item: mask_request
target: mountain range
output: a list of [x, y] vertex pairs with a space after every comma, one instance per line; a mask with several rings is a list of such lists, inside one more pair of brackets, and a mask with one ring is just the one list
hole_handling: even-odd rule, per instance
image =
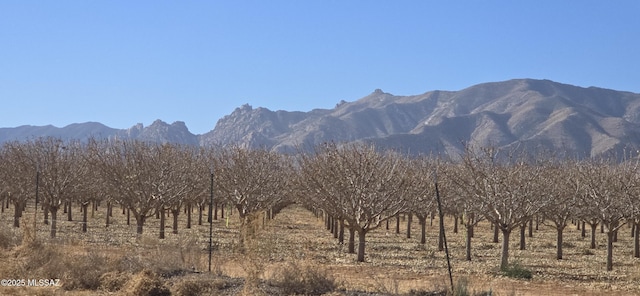
[[507, 81], [478, 84], [458, 91], [430, 91], [423, 94], [408, 96], [395, 96], [378, 89], [366, 96], [353, 102], [340, 101], [333, 109], [315, 109], [308, 112], [273, 110], [244, 104], [219, 120], [212, 131], [199, 135], [191, 134], [183, 122], [166, 123], [158, 119], [148, 127], [138, 124], [128, 129], [114, 129], [95, 122], [72, 124], [62, 128], [50, 126], [23, 126], [12, 128], [0, 128], [0, 142], [50, 136], [66, 139], [108, 138], [136, 139], [145, 141], [178, 143], [192, 145], [239, 145], [245, 147], [270, 149], [283, 152], [313, 149], [316, 145], [327, 142], [364, 142], [410, 154], [437, 153], [457, 155], [463, 151], [465, 144], [502, 148], [537, 149], [557, 152], [578, 157], [591, 157], [617, 153], [640, 146], [640, 94], [594, 87], [585, 88], [546, 80], [516, 79]]

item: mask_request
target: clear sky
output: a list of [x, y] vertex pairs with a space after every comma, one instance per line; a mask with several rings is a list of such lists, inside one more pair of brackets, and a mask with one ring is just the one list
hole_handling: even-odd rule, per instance
[[115, 128], [128, 128], [139, 122], [149, 126], [156, 118], [167, 122], [184, 121], [192, 133], [201, 134], [213, 129], [217, 120], [244, 103], [273, 110], [306, 111], [316, 108], [333, 108], [340, 100], [353, 101], [367, 95], [377, 88], [398, 95], [414, 95], [433, 90], [458, 90], [479, 83], [521, 78], [547, 79], [585, 87], [596, 86], [640, 93], [640, 1], [474, 1], [354, 1], [313, 0], [209, 1], [65, 1], [7, 1], [0, 1], [0, 127], [52, 124], [59, 127], [74, 123], [96, 121]]

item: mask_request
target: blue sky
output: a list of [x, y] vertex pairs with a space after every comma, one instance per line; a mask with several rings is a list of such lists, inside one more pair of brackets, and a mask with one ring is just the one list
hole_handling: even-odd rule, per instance
[[128, 128], [139, 122], [149, 126], [156, 118], [167, 122], [184, 121], [192, 132], [199, 134], [213, 129], [218, 119], [245, 103], [274, 110], [306, 111], [316, 108], [333, 108], [339, 100], [354, 101], [378, 88], [397, 95], [412, 95], [434, 90], [458, 90], [478, 83], [521, 78], [547, 79], [586, 87], [593, 86], [640, 92], [640, 1], [331, 1], [296, 0], [284, 1], [60, 1], [0, 1], [0, 127], [52, 124], [59, 127], [74, 123], [96, 121], [115, 128]]

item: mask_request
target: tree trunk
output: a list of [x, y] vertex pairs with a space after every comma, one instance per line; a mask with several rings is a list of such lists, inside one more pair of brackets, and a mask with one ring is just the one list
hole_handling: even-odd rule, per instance
[[340, 219], [339, 222], [339, 228], [338, 241], [340, 245], [344, 244], [344, 227], [345, 229], [344, 223], [344, 219]]
[[563, 239], [563, 233], [564, 227], [557, 227], [557, 260], [559, 260], [563, 259], [563, 245], [562, 247]]
[[104, 227], [108, 227], [111, 223], [110, 222], [111, 212], [110, 214], [111, 209], [111, 205], [110, 202], [107, 202], [107, 206], [106, 219], [106, 226]]
[[202, 204], [198, 204], [198, 225], [202, 225], [203, 221], [203, 206]]
[[45, 225], [49, 225], [49, 210], [50, 212], [49, 206], [45, 204], [44, 206], [43, 204], [44, 219], [44, 223]]
[[527, 224], [528, 223], [524, 222], [520, 225], [520, 250], [526, 250], [526, 244], [525, 233]]
[[444, 222], [442, 219], [439, 223], [440, 225], [439, 229], [438, 244], [438, 250], [440, 251], [444, 251], [444, 230], [445, 232], [444, 226]]
[[640, 258], [640, 220], [638, 219], [636, 219], [633, 224], [635, 232], [634, 233], [634, 257], [639, 258]]
[[67, 220], [69, 221], [73, 221], [72, 216], [72, 203], [70, 200], [67, 204], [68, 207], [67, 212]]
[[608, 271], [612, 271], [613, 269], [613, 244], [614, 236], [615, 232], [610, 229], [609, 229], [607, 233], [607, 257], [606, 270]]
[[134, 216], [136, 220], [137, 228], [136, 230], [137, 234], [143, 234], [143, 229], [145, 217], [143, 215], [137, 214], [134, 211]]
[[59, 207], [57, 206], [51, 206], [50, 205], [49, 210], [51, 213], [51, 220], [50, 237], [52, 238], [56, 238], [57, 228], [57, 213], [59, 209]]
[[533, 236], [533, 219], [531, 219], [530, 221], [529, 219], [528, 227], [529, 225], [528, 230], [528, 235], [531, 239]]
[[20, 226], [21, 206], [19, 202], [14, 202], [14, 220], [13, 227], [17, 228], [21, 227]]
[[493, 227], [494, 228], [493, 241], [494, 243], [498, 243], [499, 241], [499, 228], [497, 224], [494, 224]]
[[126, 210], [126, 225], [130, 225], [130, 210], [128, 207]]
[[596, 249], [596, 234], [597, 224], [590, 224], [591, 230], [591, 241], [590, 248], [592, 249]]
[[334, 232], [333, 234], [335, 239], [338, 239], [339, 235], [339, 219], [334, 219], [333, 228], [334, 228]]
[[88, 209], [89, 203], [83, 203], [82, 206], [83, 221], [82, 226], [82, 232], [86, 233], [87, 232], [88, 214]]
[[325, 226], [327, 231], [331, 231], [331, 224], [332, 226], [331, 219], [331, 215], [327, 215], [326, 219], [325, 220]]
[[164, 239], [165, 237], [165, 211], [162, 207], [161, 209], [157, 210], [156, 215], [157, 216], [159, 215], [160, 220], [159, 239]]
[[581, 236], [582, 238], [586, 237], [586, 235], [585, 222], [583, 221], [580, 223], [582, 224], [581, 227], [582, 225], [581, 232]]
[[454, 226], [453, 233], [457, 234], [458, 232], [458, 218], [460, 218], [456, 215], [454, 215]]
[[355, 231], [353, 228], [349, 228], [349, 236], [348, 249], [348, 253], [353, 254], [355, 253]]
[[214, 220], [218, 220], [218, 202], [216, 202], [214, 203], [213, 218]]
[[[208, 213], [213, 213], [213, 204], [209, 203], [208, 204], [208, 208], [209, 206]], [[212, 217], [213, 219], [212, 215], [208, 215], [207, 222], [208, 223], [212, 223]]]
[[421, 238], [420, 243], [424, 245], [425, 243], [426, 245], [426, 222], [427, 216], [423, 216], [425, 217], [419, 217], [419, 222], [421, 226]]
[[467, 261], [471, 261], [471, 251], [472, 245], [471, 247], [473, 232], [474, 225], [472, 224], [467, 224], [466, 242], [465, 247], [466, 245], [466, 259]]
[[396, 234], [400, 234], [400, 215], [398, 214], [396, 214]]
[[406, 236], [409, 240], [411, 237], [411, 227], [413, 215], [410, 211], [410, 213], [408, 213], [407, 224], [407, 236]]
[[174, 234], [178, 234], [178, 216], [180, 212], [179, 206], [178, 208], [176, 208], [172, 209], [173, 223], [173, 227], [172, 233]]
[[501, 262], [501, 266], [500, 264], [501, 269], [505, 269], [508, 267], [509, 249], [509, 241], [511, 229], [502, 229], [503, 238], [502, 247]]
[[366, 232], [363, 230], [359, 230], [358, 232], [359, 240], [359, 244], [357, 257], [357, 261], [360, 262], [364, 262], [365, 260], [365, 242]]
[[192, 220], [192, 205], [193, 204], [189, 203], [186, 205], [187, 223], [186, 228], [189, 229], [191, 228]]

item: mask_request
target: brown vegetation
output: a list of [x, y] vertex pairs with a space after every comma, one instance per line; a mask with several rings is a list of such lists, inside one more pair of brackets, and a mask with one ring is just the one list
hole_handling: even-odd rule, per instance
[[[443, 246], [444, 234], [438, 230], [440, 219], [435, 218], [433, 175], [437, 171], [454, 274], [460, 289], [509, 293], [510, 287], [522, 294], [538, 292], [551, 285], [565, 284], [564, 292], [595, 290], [637, 294], [639, 277], [638, 234], [640, 183], [636, 160], [617, 162], [591, 160], [574, 161], [534, 158], [513, 154], [498, 158], [491, 149], [469, 150], [460, 163], [438, 158], [414, 158], [394, 153], [377, 151], [374, 147], [325, 145], [314, 154], [305, 154], [296, 159], [264, 151], [246, 151], [237, 147], [217, 151], [133, 142], [73, 143], [74, 153], [68, 143], [40, 140], [26, 144], [10, 143], [0, 149], [0, 199], [0, 245], [6, 256], [0, 260], [0, 278], [60, 279], [60, 287], [6, 287], [10, 294], [35, 294], [45, 291], [62, 291], [156, 295], [227, 295], [336, 294], [356, 295], [362, 291], [381, 294], [427, 295], [449, 291]], [[212, 224], [212, 273], [207, 273], [210, 225], [191, 226], [191, 215], [197, 212], [199, 223], [207, 206], [213, 211], [205, 215]], [[511, 249], [510, 233], [515, 229], [520, 229], [519, 250]], [[501, 248], [492, 238], [494, 230], [503, 232]], [[351, 254], [357, 232], [359, 241], [357, 257]], [[422, 235], [418, 240], [407, 234], [419, 227]], [[82, 212], [82, 220], [74, 220], [71, 212]], [[173, 226], [164, 223], [167, 215], [173, 216]], [[344, 246], [344, 229], [349, 231], [349, 242]], [[44, 200], [34, 206], [36, 191]], [[71, 163], [82, 175], [64, 167]], [[585, 223], [593, 227], [589, 234], [584, 231]], [[459, 223], [468, 230], [457, 234]], [[419, 218], [418, 226], [411, 223], [412, 216]], [[142, 231], [143, 225], [159, 232]], [[207, 181], [213, 172], [214, 187]], [[529, 235], [525, 246], [525, 232], [528, 225]], [[596, 224], [605, 235], [597, 235]], [[56, 211], [68, 215], [62, 220]], [[397, 232], [388, 232], [392, 223]], [[138, 222], [131, 225], [130, 214]]]

